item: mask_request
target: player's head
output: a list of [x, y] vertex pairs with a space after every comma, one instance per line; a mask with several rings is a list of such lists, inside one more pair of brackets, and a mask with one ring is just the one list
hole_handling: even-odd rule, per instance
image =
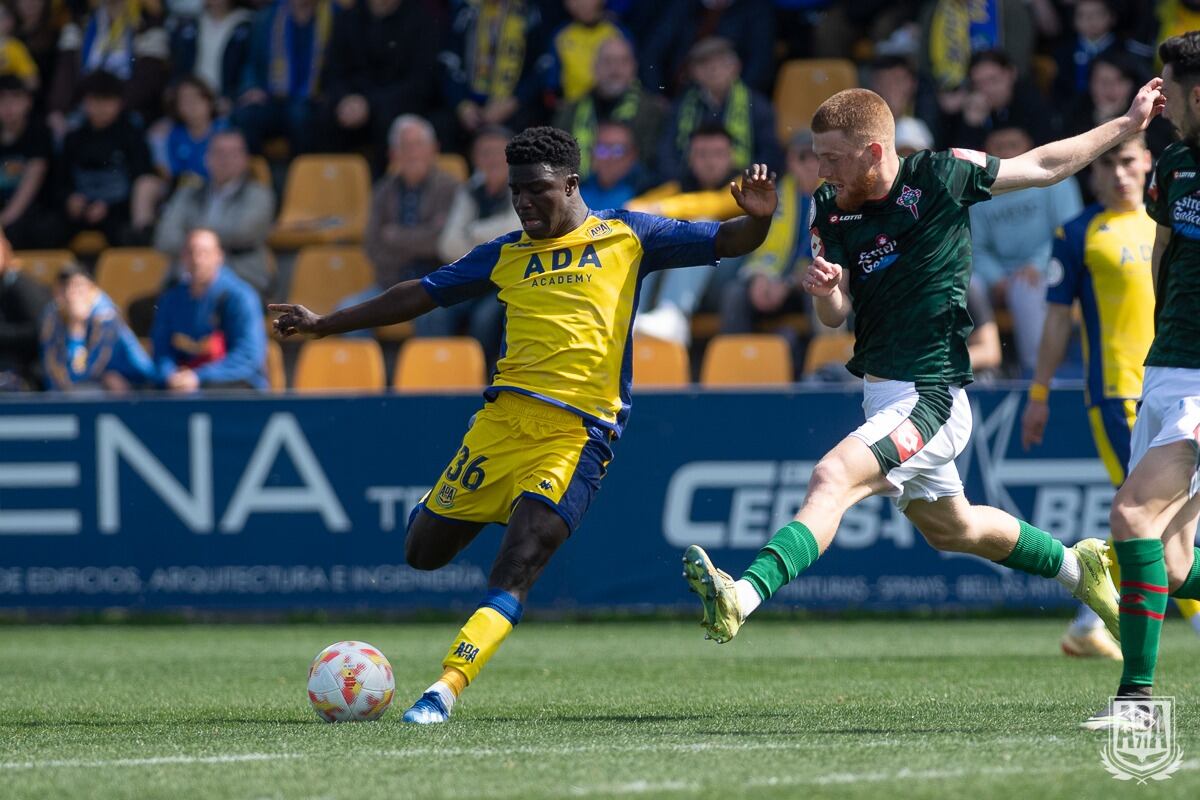
[[989, 153], [1001, 159], [1014, 158], [1034, 148], [1034, 142], [1028, 131], [1018, 125], [1009, 125], [993, 129], [985, 138], [984, 149]]
[[835, 94], [820, 105], [813, 116], [814, 151], [819, 161], [820, 176], [835, 189], [838, 208], [849, 211], [855, 210], [870, 197], [880, 178], [882, 161], [895, 158], [894, 132], [896, 123], [886, 102], [877, 93], [864, 89], [848, 89]]
[[734, 155], [732, 135], [720, 123], [706, 123], [697, 127], [690, 136], [687, 157], [688, 167], [700, 190], [715, 190], [724, 186], [734, 170]]
[[1099, 156], [1091, 166], [1092, 187], [1099, 201], [1107, 208], [1115, 210], [1131, 210], [1140, 206], [1147, 178], [1152, 168], [1152, 158], [1143, 133], [1139, 134], [1120, 143]]
[[577, 141], [567, 132], [553, 127], [541, 126], [526, 129], [512, 138], [506, 148], [512, 202], [524, 230], [531, 238], [553, 238], [569, 231], [577, 210], [582, 204], [579, 194], [580, 151]]
[[1159, 47], [1159, 57], [1163, 64], [1162, 76], [1163, 82], [1162, 90], [1167, 99], [1164, 115], [1184, 140], [1195, 143], [1200, 136], [1200, 31], [1193, 31], [1166, 39]]

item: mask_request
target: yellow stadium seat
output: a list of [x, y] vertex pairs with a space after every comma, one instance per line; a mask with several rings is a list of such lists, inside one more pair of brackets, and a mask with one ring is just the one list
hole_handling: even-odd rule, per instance
[[468, 163], [464, 157], [458, 154], [452, 153], [443, 153], [438, 155], [437, 160], [437, 165], [440, 169], [461, 181], [466, 181], [470, 175], [470, 169]]
[[89, 257], [96, 256], [110, 246], [104, 234], [98, 231], [90, 230], [84, 230], [74, 236], [67, 246], [77, 255], [81, 257]]
[[266, 158], [262, 156], [253, 156], [250, 160], [250, 175], [252, 180], [269, 188], [273, 186], [270, 164]]
[[371, 195], [371, 179], [367, 162], [362, 156], [350, 154], [299, 155], [289, 166], [279, 215], [269, 240], [272, 247], [285, 250], [295, 250], [306, 245], [361, 242], [366, 227]]
[[853, 354], [855, 338], [852, 333], [835, 332], [814, 337], [809, 341], [805, 356], [803, 372], [805, 376], [811, 375], [823, 367], [831, 363], [844, 364], [849, 361]]
[[318, 314], [324, 314], [332, 311], [337, 303], [348, 296], [361, 292], [374, 285], [375, 279], [373, 267], [361, 247], [342, 245], [312, 245], [302, 248], [296, 258], [288, 302], [303, 305]]
[[294, 377], [294, 388], [301, 392], [346, 392], [377, 393], [383, 391], [386, 384], [383, 357], [379, 344], [373, 339], [343, 338], [328, 338], [305, 342], [300, 351]]
[[793, 367], [790, 349], [787, 341], [781, 336], [770, 334], [733, 334], [716, 336], [709, 344], [704, 355], [701, 373], [701, 383], [706, 386], [773, 385], [788, 384], [793, 381]]
[[690, 384], [690, 368], [687, 350], [682, 344], [645, 336], [635, 336], [633, 347], [633, 381], [636, 388], [669, 387], [680, 387]]
[[393, 385], [400, 392], [416, 392], [433, 390], [452, 391], [470, 391], [482, 389], [486, 381], [484, 353], [478, 341], [470, 337], [431, 337], [409, 339], [401, 348], [398, 356]]
[[796, 59], [784, 63], [779, 71], [774, 96], [778, 136], [785, 145], [795, 130], [811, 128], [812, 115], [821, 103], [837, 92], [858, 86], [858, 76], [854, 62], [847, 59]]
[[79, 263], [73, 251], [62, 249], [54, 250], [27, 250], [14, 252], [14, 260], [18, 269], [46, 286], [52, 286], [60, 270], [67, 266]]
[[132, 301], [158, 293], [162, 287], [169, 268], [169, 257], [163, 253], [149, 248], [108, 248], [101, 255], [97, 263], [95, 275], [98, 286], [111, 297], [114, 303], [124, 314], [128, 314], [129, 305]]
[[266, 360], [267, 374], [271, 390], [275, 392], [282, 392], [286, 390], [286, 378], [282, 348], [278, 342], [268, 339], [267, 344], [267, 356]]

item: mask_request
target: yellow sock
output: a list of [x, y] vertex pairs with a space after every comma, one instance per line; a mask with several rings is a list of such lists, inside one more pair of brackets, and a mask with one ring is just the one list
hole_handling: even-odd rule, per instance
[[[1186, 598], [1173, 598], [1176, 605], [1184, 619], [1191, 621], [1200, 611], [1200, 601]], [[1112, 551], [1113, 540], [1110, 536], [1108, 540], [1110, 551], [1110, 562], [1109, 569], [1115, 586], [1120, 586], [1120, 569], [1115, 555]], [[1200, 627], [1196, 627], [1199, 633]]]
[[466, 676], [456, 668], [452, 667], [447, 667], [444, 671], [439, 681], [447, 686], [456, 699], [461, 694], [468, 684]]
[[477, 677], [483, 667], [498, 649], [520, 618], [523, 607], [512, 594], [498, 590], [491, 590], [485, 600], [460, 630], [443, 661], [444, 673], [442, 679], [451, 689], [456, 696]]
[[1200, 611], [1200, 601], [1194, 599], [1178, 598], [1174, 598], [1174, 602], [1184, 618], [1191, 621]]

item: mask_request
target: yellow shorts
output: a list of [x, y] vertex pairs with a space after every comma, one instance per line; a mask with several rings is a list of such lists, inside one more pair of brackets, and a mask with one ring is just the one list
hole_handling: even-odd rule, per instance
[[549, 505], [563, 517], [572, 532], [577, 528], [597, 491], [611, 459], [610, 431], [590, 424], [575, 413], [511, 391], [502, 391], [475, 416], [455, 456], [424, 501], [424, 509], [435, 515], [461, 521], [506, 524], [517, 501], [526, 496]]

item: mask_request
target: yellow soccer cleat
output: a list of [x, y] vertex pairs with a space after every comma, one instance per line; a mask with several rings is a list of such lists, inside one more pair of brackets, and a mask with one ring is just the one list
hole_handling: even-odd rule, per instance
[[1102, 540], [1094, 538], [1078, 541], [1071, 549], [1077, 556], [1081, 569], [1081, 578], [1073, 595], [1090, 607], [1103, 621], [1108, 631], [1116, 642], [1120, 642], [1119, 615], [1119, 595], [1108, 571], [1109, 560], [1106, 543]]
[[742, 623], [732, 576], [714, 566], [704, 550], [695, 544], [687, 548], [683, 558], [684, 574], [690, 589], [700, 597], [704, 612], [702, 624], [708, 631], [706, 637], [721, 643], [729, 642], [737, 633]]
[[1123, 661], [1123, 655], [1119, 645], [1103, 627], [1097, 626], [1084, 633], [1076, 633], [1069, 629], [1060, 640], [1060, 645], [1064, 654], [1074, 657], [1090, 658], [1094, 657], [1105, 658], [1117, 661]]

